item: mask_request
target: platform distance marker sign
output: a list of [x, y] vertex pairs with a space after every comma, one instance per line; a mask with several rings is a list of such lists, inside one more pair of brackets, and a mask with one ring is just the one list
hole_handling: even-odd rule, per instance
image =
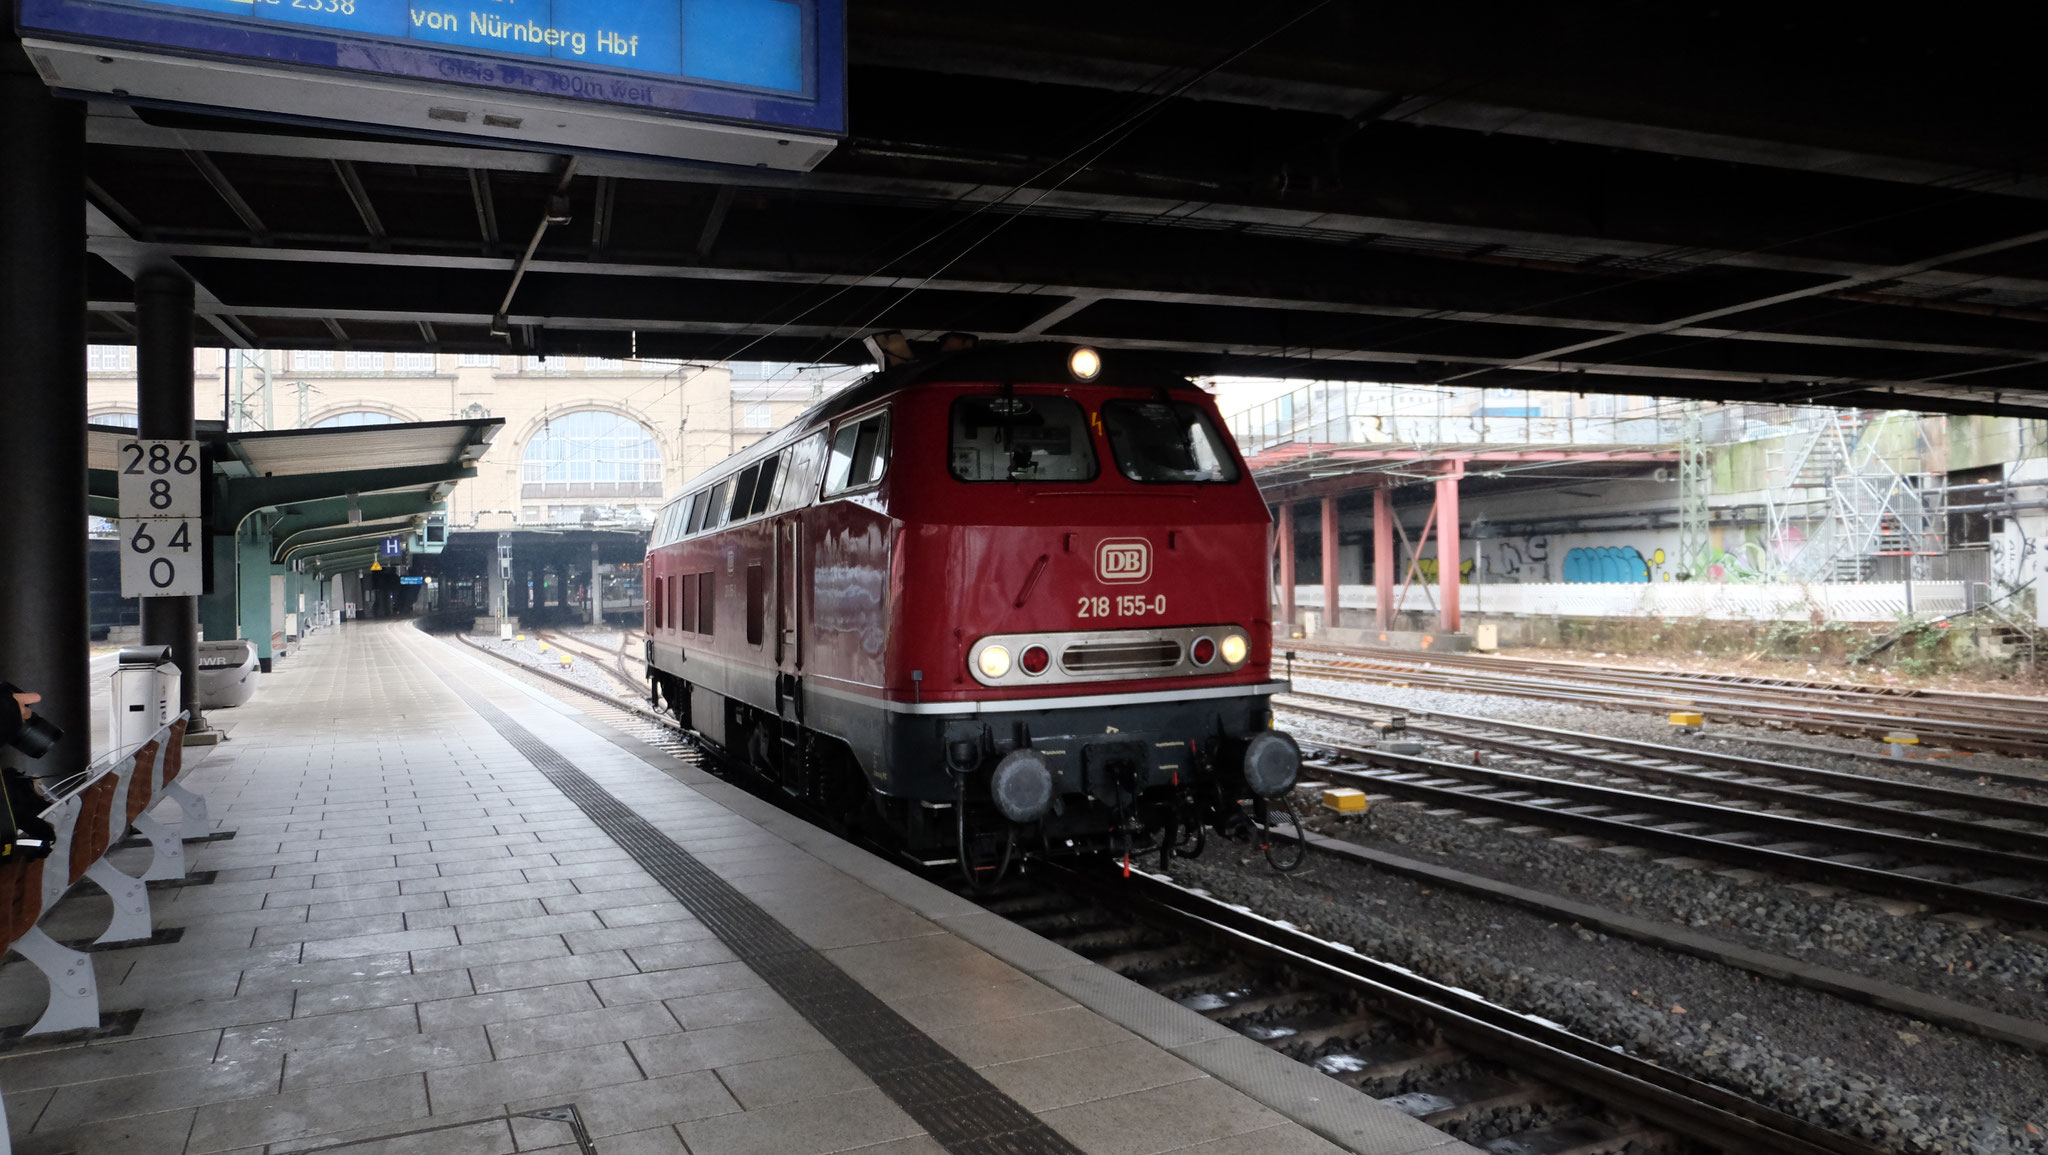
[[204, 468], [197, 440], [127, 439], [117, 444], [117, 462], [121, 588], [124, 597], [198, 596], [203, 593], [205, 545], [201, 489]]

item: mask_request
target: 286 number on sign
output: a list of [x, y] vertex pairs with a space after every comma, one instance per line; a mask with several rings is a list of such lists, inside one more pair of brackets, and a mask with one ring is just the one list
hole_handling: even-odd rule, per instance
[[200, 518], [202, 465], [197, 441], [132, 439], [117, 444], [117, 466], [119, 513], [123, 518]]
[[200, 520], [195, 518], [124, 518], [119, 521], [121, 588], [123, 597], [157, 597], [198, 596], [204, 592], [204, 537]]

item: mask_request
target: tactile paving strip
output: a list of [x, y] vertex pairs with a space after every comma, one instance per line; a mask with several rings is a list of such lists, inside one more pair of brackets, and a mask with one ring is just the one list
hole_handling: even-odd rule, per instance
[[643, 868], [658, 881], [945, 1148], [956, 1155], [1081, 1155], [1081, 1151], [865, 988], [507, 714], [443, 672], [442, 679]]

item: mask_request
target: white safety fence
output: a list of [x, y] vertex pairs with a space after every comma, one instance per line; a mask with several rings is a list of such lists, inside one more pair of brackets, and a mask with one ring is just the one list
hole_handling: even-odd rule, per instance
[[[181, 714], [140, 747], [96, 764], [67, 784], [41, 815], [56, 831], [50, 855], [40, 860], [11, 860], [0, 868], [0, 939], [44, 974], [50, 988], [47, 1009], [26, 1034], [33, 1035], [100, 1027], [101, 1019], [92, 954], [57, 942], [37, 924], [81, 880], [91, 880], [112, 898], [112, 916], [96, 944], [147, 940], [153, 935], [148, 882], [186, 878], [185, 837], [201, 838], [210, 833], [207, 801], [178, 783], [187, 715]], [[105, 854], [132, 828], [153, 846], [150, 864], [139, 878], [123, 873], [108, 861]], [[152, 812], [165, 796], [177, 801], [179, 820], [162, 821]], [[4, 1114], [0, 1109], [0, 1155], [10, 1151]]]
[[[1659, 616], [1667, 618], [1748, 621], [1811, 621], [1817, 613], [1824, 622], [1889, 623], [1910, 612], [1918, 618], [1960, 613], [1967, 608], [1964, 582], [1942, 581], [1905, 583], [1778, 583], [1770, 584], [1694, 583], [1545, 583], [1461, 585], [1460, 607], [1464, 613], [1557, 617], [1614, 617]], [[1417, 584], [1397, 593], [1399, 612], [1436, 613], [1438, 590]], [[1377, 610], [1376, 589], [1369, 585], [1341, 585], [1338, 603], [1343, 610]], [[1325, 594], [1322, 585], [1297, 585], [1296, 605], [1308, 609], [1322, 609]]]

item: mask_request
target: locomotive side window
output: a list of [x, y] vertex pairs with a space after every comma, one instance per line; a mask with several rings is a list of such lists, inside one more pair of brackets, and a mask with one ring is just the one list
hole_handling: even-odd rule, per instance
[[670, 533], [670, 540], [680, 539], [688, 533], [691, 514], [698, 495], [692, 494], [684, 497], [678, 504], [675, 510]]
[[752, 516], [764, 513], [770, 509], [775, 491], [775, 486], [782, 458], [779, 453], [762, 461], [758, 466], [758, 474], [748, 515]]
[[1146, 483], [1235, 483], [1239, 478], [1239, 470], [1224, 441], [1200, 407], [1188, 402], [1116, 400], [1105, 402], [1100, 410], [1103, 426], [1120, 470], [1131, 480]]
[[816, 493], [826, 442], [825, 433], [819, 432], [792, 447], [787, 453], [787, 461], [782, 471], [781, 493], [774, 508], [781, 510], [800, 508], [809, 504]]
[[759, 464], [745, 468], [737, 475], [734, 481], [732, 503], [728, 521], [743, 521], [750, 513], [759, 472]]
[[695, 534], [704, 528], [705, 515], [709, 508], [708, 493], [701, 491], [695, 495], [691, 514], [687, 524], [686, 534]]
[[705, 491], [703, 499], [706, 506], [703, 528], [709, 530], [726, 524], [733, 479], [729, 477], [716, 483]]
[[964, 396], [954, 401], [951, 411], [950, 469], [954, 477], [963, 481], [1091, 481], [1098, 474], [1085, 417], [1078, 403], [1059, 396], [1005, 394]]
[[834, 435], [824, 492], [827, 497], [861, 488], [879, 481], [886, 466], [888, 447], [887, 413], [879, 413], [855, 423], [844, 425]]
[[747, 566], [746, 585], [746, 636], [749, 644], [759, 646], [763, 640], [766, 598], [766, 586], [764, 570], [761, 564], [755, 563]]

